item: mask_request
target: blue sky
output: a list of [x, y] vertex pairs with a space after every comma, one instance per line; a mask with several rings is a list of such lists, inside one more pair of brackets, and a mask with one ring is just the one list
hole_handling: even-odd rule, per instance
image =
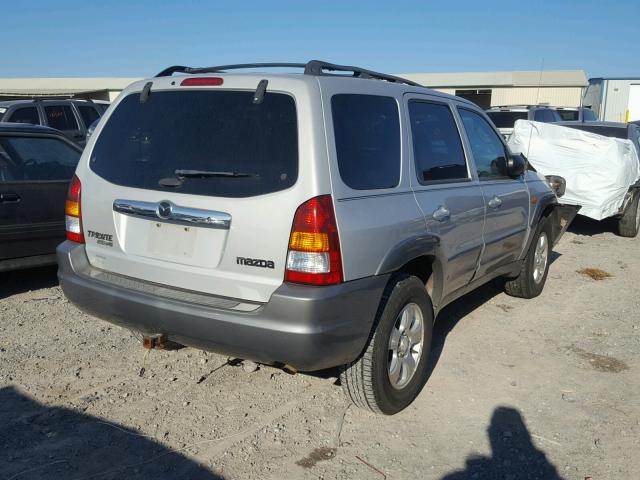
[[515, 70], [538, 70], [543, 60], [545, 69], [584, 69], [588, 76], [640, 76], [640, 62], [637, 52], [640, 39], [640, 0], [632, 0], [428, 1], [268, 1], [209, 2], [192, 0], [162, 1], [33, 1], [3, 1], [0, 26], [3, 47], [0, 63], [0, 77], [45, 76], [150, 76], [168, 65], [181, 64], [195, 66], [266, 61], [298, 62], [315, 59], [352, 64], [391, 73]]

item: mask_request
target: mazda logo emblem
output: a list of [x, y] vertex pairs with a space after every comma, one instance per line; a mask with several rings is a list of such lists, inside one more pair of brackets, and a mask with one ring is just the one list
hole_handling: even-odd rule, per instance
[[163, 201], [158, 204], [157, 211], [157, 216], [163, 219], [167, 219], [171, 216], [172, 212], [172, 204], [167, 201]]

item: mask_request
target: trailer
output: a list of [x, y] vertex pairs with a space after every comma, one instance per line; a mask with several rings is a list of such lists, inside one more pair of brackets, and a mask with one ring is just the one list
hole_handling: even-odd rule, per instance
[[640, 77], [634, 78], [591, 78], [583, 96], [583, 106], [589, 107], [598, 115], [598, 119], [602, 121], [621, 122], [625, 123], [631, 121], [640, 120]]

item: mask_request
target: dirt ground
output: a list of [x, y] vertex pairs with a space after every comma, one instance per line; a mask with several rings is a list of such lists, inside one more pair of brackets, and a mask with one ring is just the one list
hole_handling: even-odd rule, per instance
[[[0, 479], [281, 479], [285, 478], [356, 479], [639, 479], [640, 473], [640, 240], [615, 237], [609, 226], [580, 219], [557, 247], [546, 288], [539, 298], [527, 301], [508, 297], [493, 283], [450, 305], [438, 318], [431, 361], [434, 368], [429, 382], [413, 405], [394, 417], [376, 416], [348, 405], [332, 371], [314, 375], [291, 375], [272, 367], [228, 364], [226, 357], [187, 348], [175, 351], [144, 351], [134, 334], [83, 314], [65, 300], [52, 268], [0, 275]], [[598, 281], [577, 270], [598, 268], [612, 275]]]

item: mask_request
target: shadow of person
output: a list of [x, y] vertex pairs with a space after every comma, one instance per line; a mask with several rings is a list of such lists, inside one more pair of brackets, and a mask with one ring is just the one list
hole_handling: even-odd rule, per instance
[[469, 479], [482, 480], [562, 480], [554, 465], [548, 461], [545, 454], [534, 446], [529, 433], [519, 412], [515, 409], [507, 407], [499, 407], [494, 410], [488, 431], [492, 452], [492, 457], [472, 456], [466, 460], [466, 466], [464, 470], [451, 473], [444, 476], [441, 480], [465, 480]]
[[108, 423], [102, 419], [64, 408], [45, 406], [33, 400], [11, 386], [0, 389], [0, 470], [3, 479], [19, 480], [66, 479], [70, 480], [141, 479], [176, 479], [221, 480], [222, 477], [194, 462], [180, 453], [167, 448], [149, 437], [145, 437], [126, 427]]

